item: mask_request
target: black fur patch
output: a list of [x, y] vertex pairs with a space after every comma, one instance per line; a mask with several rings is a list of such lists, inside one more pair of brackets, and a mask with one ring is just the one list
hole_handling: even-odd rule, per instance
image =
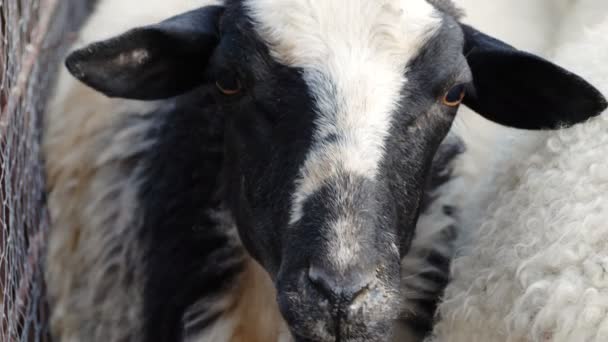
[[[143, 221], [140, 235], [145, 249], [145, 266], [146, 280], [144, 292], [145, 332], [145, 341], [178, 341], [182, 338], [183, 316], [190, 306], [200, 300], [208, 299], [210, 303], [233, 285], [243, 266], [244, 251], [233, 240], [226, 230], [231, 228], [219, 216], [224, 209], [218, 194], [220, 189], [218, 181], [223, 159], [223, 117], [213, 110], [213, 98], [199, 90], [164, 104], [161, 109], [146, 115], [155, 116], [158, 124], [149, 134], [157, 141], [146, 158], [148, 167], [140, 189], [140, 198], [143, 208]], [[213, 316], [206, 312], [210, 319], [204, 320], [205, 325], [196, 327], [202, 329], [214, 322]]]

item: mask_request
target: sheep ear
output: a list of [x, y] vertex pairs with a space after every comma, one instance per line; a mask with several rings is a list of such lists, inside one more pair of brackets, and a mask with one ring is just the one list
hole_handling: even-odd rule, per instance
[[464, 104], [488, 119], [503, 125], [524, 129], [558, 128], [578, 123], [601, 113], [607, 106], [606, 100], [598, 90], [580, 77], [548, 61], [534, 55], [520, 51], [500, 41], [486, 35], [469, 26], [462, 25], [465, 36], [465, 48], [464, 52], [473, 75], [473, 85], [465, 97]]
[[67, 68], [74, 76], [89, 86], [111, 97], [118, 97], [145, 100], [165, 98], [181, 94], [203, 83], [206, 65], [218, 42], [218, 24], [223, 8], [216, 6], [209, 6], [174, 17], [158, 24], [134, 29], [117, 37], [90, 45], [69, 55], [66, 61]]

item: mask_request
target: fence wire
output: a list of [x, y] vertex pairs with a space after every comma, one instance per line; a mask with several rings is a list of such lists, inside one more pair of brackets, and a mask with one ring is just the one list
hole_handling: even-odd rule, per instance
[[0, 0], [0, 210], [0, 342], [49, 341], [47, 325], [42, 271], [45, 236], [48, 226], [48, 218], [45, 208], [43, 172], [40, 154], [41, 117], [56, 70], [66, 50], [74, 36], [74, 32], [94, 3], [89, 0]]

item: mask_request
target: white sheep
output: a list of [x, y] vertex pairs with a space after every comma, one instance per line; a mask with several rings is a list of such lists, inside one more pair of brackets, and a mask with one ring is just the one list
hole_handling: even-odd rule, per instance
[[[608, 111], [598, 117], [575, 127], [533, 138], [525, 138], [523, 133], [512, 133], [503, 143], [508, 146], [502, 159], [493, 166], [496, 172], [481, 182], [476, 190], [469, 193], [472, 199], [468, 205], [474, 214], [463, 221], [470, 230], [462, 240], [466, 244], [459, 250], [460, 256], [453, 262], [452, 279], [439, 310], [440, 322], [435, 326], [434, 342], [536, 341], [568, 342], [573, 341], [608, 341], [608, 240]], [[602, 12], [604, 21], [581, 31], [580, 24], [584, 15], [578, 10], [574, 16], [565, 19], [564, 32], [559, 40], [566, 42], [557, 49], [556, 60], [585, 76], [603, 91], [608, 93], [608, 12]], [[581, 9], [595, 18], [586, 22], [597, 22], [602, 15], [590, 10], [585, 1], [580, 1]], [[573, 26], [581, 34], [575, 43], [572, 39]], [[483, 207], [482, 213], [475, 213], [474, 206]]]

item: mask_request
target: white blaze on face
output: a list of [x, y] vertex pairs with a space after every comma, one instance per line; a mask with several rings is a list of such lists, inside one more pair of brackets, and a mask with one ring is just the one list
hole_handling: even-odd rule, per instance
[[375, 179], [384, 151], [384, 144], [390, 128], [393, 113], [399, 99], [399, 94], [406, 81], [404, 76], [406, 66], [440, 25], [440, 17], [433, 7], [424, 0], [246, 0], [245, 5], [254, 21], [259, 34], [269, 45], [274, 58], [286, 65], [300, 68], [315, 101], [317, 115], [312, 148], [300, 172], [292, 206], [291, 223], [298, 221], [302, 215], [302, 207], [305, 200], [323, 185], [325, 181], [340, 172]]

